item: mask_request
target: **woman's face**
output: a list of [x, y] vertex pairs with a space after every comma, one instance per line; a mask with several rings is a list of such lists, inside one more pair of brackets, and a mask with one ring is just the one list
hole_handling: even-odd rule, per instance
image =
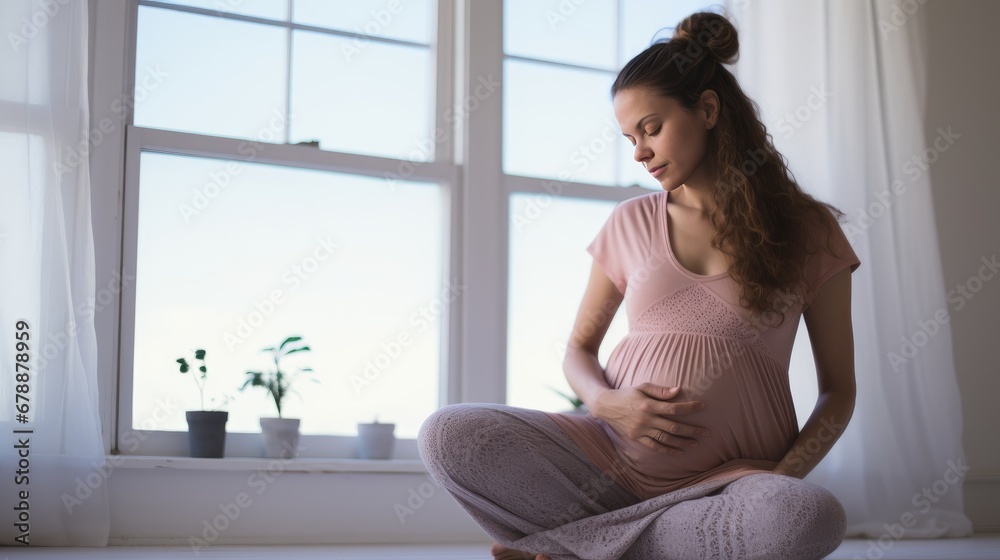
[[633, 158], [654, 175], [664, 189], [670, 191], [691, 180], [707, 180], [705, 165], [709, 130], [715, 126], [719, 99], [713, 90], [707, 90], [701, 95], [707, 109], [687, 110], [675, 98], [658, 95], [645, 88], [630, 88], [619, 91], [613, 101], [615, 115], [624, 136], [635, 146]]

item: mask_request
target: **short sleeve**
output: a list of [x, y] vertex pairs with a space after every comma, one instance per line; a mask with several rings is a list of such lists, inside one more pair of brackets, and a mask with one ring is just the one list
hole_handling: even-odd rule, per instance
[[[806, 258], [805, 276], [806, 288], [805, 300], [806, 306], [810, 305], [824, 282], [838, 272], [849, 267], [852, 273], [860, 266], [860, 261], [839, 223], [831, 215], [830, 220], [831, 226], [829, 244], [833, 250], [833, 254], [828, 247], [825, 238], [817, 237], [818, 246], [814, 246], [817, 250]], [[826, 228], [818, 228], [820, 233], [826, 233]]]
[[650, 195], [642, 195], [618, 203], [592, 242], [588, 245], [587, 250], [620, 292], [624, 294], [627, 286], [629, 275], [646, 261], [649, 252], [654, 209]]

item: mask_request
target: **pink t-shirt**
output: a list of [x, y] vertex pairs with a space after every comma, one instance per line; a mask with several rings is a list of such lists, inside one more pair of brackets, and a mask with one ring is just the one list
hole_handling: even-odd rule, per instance
[[852, 272], [861, 264], [840, 227], [833, 228], [833, 255], [823, 247], [806, 258], [804, 290], [787, 294], [780, 300], [785, 322], [778, 325], [776, 314], [762, 316], [739, 306], [739, 287], [727, 272], [710, 276], [695, 274], [679, 264], [668, 242], [667, 192], [657, 191], [620, 202], [587, 250], [621, 292], [630, 330], [614, 349], [604, 370], [609, 385], [616, 389], [649, 382], [682, 388], [673, 401], [705, 400], [706, 408], [680, 418], [681, 422], [707, 427], [711, 435], [696, 438], [700, 445], [673, 456], [655, 452], [639, 442], [619, 437], [605, 422], [591, 415], [548, 413], [595, 464], [636, 495], [645, 499], [735, 472], [747, 474], [772, 470], [788, 451], [799, 432], [788, 380], [791, 352], [803, 307], [813, 301], [821, 285], [836, 272], [849, 266]]

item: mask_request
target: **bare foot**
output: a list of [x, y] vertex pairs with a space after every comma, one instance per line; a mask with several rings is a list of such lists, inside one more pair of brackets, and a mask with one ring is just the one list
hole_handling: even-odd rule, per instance
[[549, 556], [542, 554], [534, 554], [509, 548], [494, 542], [490, 552], [494, 556], [495, 560], [552, 560]]

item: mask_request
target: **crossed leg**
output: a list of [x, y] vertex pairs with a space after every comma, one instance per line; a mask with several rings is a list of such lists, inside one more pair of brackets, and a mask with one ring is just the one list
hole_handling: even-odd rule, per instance
[[830, 492], [815, 484], [782, 475], [763, 473], [717, 479], [642, 501], [598, 469], [548, 416], [540, 411], [491, 403], [451, 404], [436, 411], [422, 424], [418, 438], [420, 453], [430, 473], [493, 539], [509, 558], [532, 558], [541, 553], [555, 560], [584, 559], [618, 559], [653, 560], [715, 558], [819, 559], [838, 547], [846, 530], [843, 508]]
[[842, 542], [846, 532], [846, 517], [842, 505], [829, 491], [821, 486], [792, 477], [776, 474], [763, 473], [746, 475], [727, 484], [720, 493], [678, 503], [663, 513], [637, 538], [626, 557], [630, 558], [683, 559], [701, 558], [820, 559], [834, 551]]

